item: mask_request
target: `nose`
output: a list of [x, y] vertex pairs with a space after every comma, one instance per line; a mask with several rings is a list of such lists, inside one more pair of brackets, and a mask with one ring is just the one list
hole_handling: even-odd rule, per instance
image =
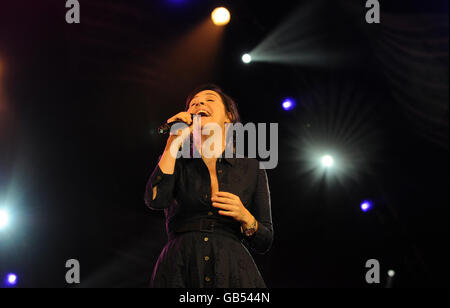
[[203, 105], [206, 104], [202, 101], [196, 101], [198, 102], [194, 102], [192, 106], [195, 107], [199, 105]]

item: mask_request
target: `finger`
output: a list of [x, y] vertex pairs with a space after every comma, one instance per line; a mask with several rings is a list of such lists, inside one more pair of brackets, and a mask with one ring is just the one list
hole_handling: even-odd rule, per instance
[[235, 200], [234, 199], [219, 197], [212, 197], [211, 200], [215, 202], [230, 204], [235, 204]]
[[190, 116], [191, 115], [185, 114], [187, 115], [183, 115], [183, 121], [188, 124], [191, 124], [192, 120]]
[[219, 210], [218, 212], [219, 214], [224, 216], [235, 217], [235, 213], [234, 212], [226, 211]]
[[181, 121], [190, 125], [192, 121], [192, 120], [189, 114], [178, 114], [168, 119], [167, 122], [169, 124], [176, 121]]
[[237, 196], [231, 193], [222, 191], [218, 191], [216, 194], [216, 196], [221, 197], [232, 199], [234, 200], [238, 198]]
[[220, 208], [226, 210], [233, 210], [236, 208], [232, 205], [227, 204], [215, 203], [215, 201], [212, 205], [217, 208]]

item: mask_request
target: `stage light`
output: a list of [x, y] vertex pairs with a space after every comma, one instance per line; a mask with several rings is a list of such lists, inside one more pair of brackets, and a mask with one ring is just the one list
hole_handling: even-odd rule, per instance
[[17, 284], [17, 275], [16, 275], [12, 273], [7, 275], [6, 283], [11, 286], [13, 286]]
[[395, 276], [395, 271], [393, 270], [389, 270], [388, 272], [388, 276], [392, 278], [393, 277]]
[[224, 26], [228, 24], [230, 20], [230, 13], [227, 9], [223, 7], [218, 7], [220, 8], [216, 8], [211, 14], [211, 17], [214, 24], [218, 26]]
[[247, 64], [251, 62], [252, 60], [252, 59], [251, 55], [246, 53], [246, 55], [245, 53], [242, 57], [242, 61]]
[[183, 0], [168, 0], [168, 2], [178, 5], [179, 4], [181, 4], [187, 1]]
[[321, 159], [321, 163], [323, 167], [328, 168], [332, 167], [334, 164], [334, 158], [332, 156], [328, 155], [323, 155]]
[[282, 108], [286, 111], [292, 110], [295, 106], [295, 101], [292, 99], [289, 98], [285, 99], [282, 103]]
[[366, 200], [361, 203], [360, 207], [363, 212], [367, 212], [371, 209], [373, 205], [371, 201], [368, 201]]
[[8, 212], [4, 209], [0, 209], [0, 230], [4, 229], [8, 226], [9, 222], [9, 216]]

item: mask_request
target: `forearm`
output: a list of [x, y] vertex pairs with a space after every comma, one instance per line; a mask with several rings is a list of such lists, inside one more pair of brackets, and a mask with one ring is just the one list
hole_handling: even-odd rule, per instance
[[162, 209], [167, 207], [173, 198], [173, 194], [175, 182], [176, 166], [177, 161], [176, 156], [172, 156], [170, 152], [170, 148], [174, 138], [170, 136], [163, 154], [160, 156], [159, 161], [151, 176], [147, 183], [145, 197], [145, 201], [148, 207], [155, 209]]
[[256, 222], [256, 232], [251, 236], [246, 238], [247, 242], [257, 253], [262, 254], [266, 253], [271, 247], [273, 240], [273, 229], [271, 213], [270, 191], [269, 189], [267, 175], [265, 170], [259, 170], [257, 184], [253, 199], [252, 205], [249, 208], [249, 213], [243, 223], [252, 227], [252, 223]]
[[168, 139], [163, 153], [159, 162], [159, 166], [161, 170], [164, 174], [173, 174], [174, 172], [176, 160], [176, 156], [172, 155], [171, 151], [171, 147], [174, 147], [174, 141], [177, 136], [173, 135], [170, 135]]

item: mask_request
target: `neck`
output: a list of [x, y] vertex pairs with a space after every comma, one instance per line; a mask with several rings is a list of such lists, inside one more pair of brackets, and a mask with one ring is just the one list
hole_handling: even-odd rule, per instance
[[222, 138], [212, 135], [202, 135], [201, 140], [201, 144], [199, 145], [194, 145], [199, 153], [201, 153], [201, 158], [205, 161], [211, 162], [215, 162], [216, 161], [218, 157], [217, 158], [214, 154], [213, 157], [206, 157], [203, 152], [199, 150], [200, 146], [203, 150], [203, 146], [206, 142], [208, 139], [208, 143], [212, 146], [209, 147], [211, 151], [215, 152], [219, 156], [224, 152], [226, 147], [226, 143], [225, 134], [224, 135], [223, 133]]

